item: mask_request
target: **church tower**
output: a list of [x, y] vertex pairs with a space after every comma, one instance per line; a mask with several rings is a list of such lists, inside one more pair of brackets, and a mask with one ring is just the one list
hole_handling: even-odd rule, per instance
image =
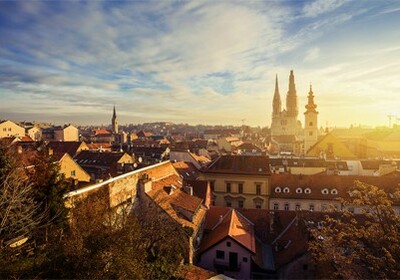
[[282, 109], [281, 108], [281, 101], [278, 84], [278, 78], [276, 74], [275, 89], [273, 100], [273, 116], [279, 115], [280, 114]]
[[114, 134], [118, 134], [118, 124], [116, 112], [115, 108], [115, 104], [114, 106], [113, 111], [112, 121], [111, 119], [112, 125], [112, 133]]
[[286, 102], [287, 116], [295, 118], [297, 121], [298, 113], [298, 100], [296, 92], [293, 70], [290, 71], [289, 82], [289, 87], [288, 92], [286, 98]]
[[316, 143], [318, 139], [318, 124], [317, 122], [318, 118], [318, 113], [316, 110], [317, 106], [314, 102], [314, 95], [312, 90], [312, 86], [310, 84], [310, 90], [308, 94], [308, 104], [304, 107], [306, 108], [306, 112], [304, 113], [305, 117], [305, 128], [304, 133], [305, 131], [304, 142], [304, 151], [306, 154], [310, 147]]

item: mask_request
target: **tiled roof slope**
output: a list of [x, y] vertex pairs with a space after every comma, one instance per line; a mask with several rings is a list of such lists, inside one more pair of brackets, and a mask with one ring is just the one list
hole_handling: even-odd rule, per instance
[[[280, 174], [273, 174], [271, 177], [271, 198], [282, 198], [305, 199], [324, 199], [331, 200], [340, 197], [344, 198], [348, 196], [348, 191], [353, 187], [356, 180], [379, 187], [389, 193], [393, 193], [400, 183], [400, 177], [384, 176], [340, 176], [318, 175], [306, 176], [302, 175]], [[303, 193], [295, 193], [298, 187], [303, 189]], [[286, 194], [282, 189], [288, 187], [290, 191]], [[304, 188], [310, 188], [311, 193], [305, 193]], [[321, 193], [323, 189], [328, 189], [329, 193], [325, 194]], [[276, 192], [274, 188], [279, 187], [281, 188], [281, 192]], [[338, 193], [337, 194], [331, 193], [331, 189], [336, 189]]]
[[78, 164], [83, 165], [109, 166], [118, 162], [125, 153], [123, 152], [106, 152], [88, 151], [84, 150], [86, 151], [82, 151], [74, 157], [74, 159]]
[[67, 153], [72, 157], [74, 157], [79, 150], [80, 149], [88, 149], [86, 145], [82, 142], [72, 141], [66, 141], [62, 142], [56, 141], [52, 141], [48, 143], [47, 147], [52, 149], [55, 153]]
[[206, 211], [202, 203], [202, 199], [188, 194], [183, 191], [181, 178], [178, 175], [174, 174], [167, 177], [161, 178], [153, 183], [152, 188], [147, 194], [149, 197], [175, 220], [182, 225], [196, 228], [199, 226], [205, 215]]
[[225, 156], [221, 156], [214, 161], [204, 172], [211, 173], [241, 174], [266, 176], [270, 175], [269, 160], [267, 156], [249, 156], [227, 155]]
[[[251, 252], [256, 253], [256, 248], [253, 224], [241, 214], [234, 209], [230, 209], [219, 221], [208, 235], [205, 236], [200, 248], [200, 251], [203, 252], [217, 244], [228, 236], [243, 246]], [[212, 213], [214, 209], [219, 209], [212, 207], [208, 212], [207, 217], [209, 215], [214, 216]], [[214, 221], [214, 217], [210, 218]], [[219, 210], [216, 211], [218, 214]]]

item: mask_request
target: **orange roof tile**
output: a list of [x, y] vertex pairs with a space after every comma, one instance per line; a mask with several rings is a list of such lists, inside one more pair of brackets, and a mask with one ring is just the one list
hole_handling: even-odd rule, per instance
[[[200, 251], [203, 252], [217, 244], [221, 241], [225, 239], [226, 237], [230, 237], [248, 250], [255, 254], [256, 252], [256, 248], [253, 224], [239, 212], [234, 209], [230, 209], [225, 215], [215, 226], [209, 234], [205, 236], [200, 248]], [[214, 208], [210, 208], [209, 212], [212, 212]]]

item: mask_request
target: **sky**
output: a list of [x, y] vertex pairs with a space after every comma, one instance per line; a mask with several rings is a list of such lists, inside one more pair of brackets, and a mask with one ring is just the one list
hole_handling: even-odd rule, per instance
[[275, 78], [278, 74], [281, 97], [285, 101], [290, 70], [294, 70], [299, 106], [299, 120], [304, 123], [304, 111], [311, 82], [318, 107], [320, 126], [388, 125], [388, 114], [400, 116], [400, 1], [371, 0], [257, 1], [214, 0], [210, 1], [69, 1], [0, 1], [0, 119], [43, 121], [58, 123], [93, 124], [107, 124], [111, 123], [112, 109], [115, 104], [120, 124], [159, 121], [169, 121], [177, 123], [270, 126]]

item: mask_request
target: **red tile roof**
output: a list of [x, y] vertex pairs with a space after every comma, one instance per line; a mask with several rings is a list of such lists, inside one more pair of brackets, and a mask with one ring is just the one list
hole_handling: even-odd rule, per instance
[[66, 141], [62, 142], [58, 141], [52, 141], [48, 143], [47, 147], [52, 149], [54, 153], [67, 153], [72, 157], [74, 157], [81, 149], [85, 149], [84, 146], [87, 146], [83, 143], [85, 142], [71, 141]]
[[[313, 199], [330, 200], [340, 197], [344, 198], [348, 196], [348, 191], [353, 187], [356, 180], [382, 188], [389, 193], [393, 193], [400, 183], [400, 177], [382, 176], [343, 176], [321, 175], [313, 175], [309, 176], [303, 175], [279, 174], [272, 174], [271, 179], [271, 198]], [[302, 193], [296, 193], [296, 188], [302, 188]], [[311, 193], [304, 193], [305, 188], [310, 188]], [[337, 189], [337, 194], [330, 192], [334, 189]], [[276, 192], [276, 187], [280, 187], [280, 192]], [[284, 188], [289, 188], [289, 192], [284, 192]], [[324, 194], [324, 193], [322, 193], [328, 189], [328, 193]]]
[[[251, 252], [255, 254], [256, 252], [255, 236], [254, 233], [253, 224], [240, 213], [234, 209], [230, 209], [217, 223], [209, 234], [206, 235], [203, 240], [200, 247], [200, 252], [203, 252], [214, 246], [226, 238], [229, 237], [237, 242]], [[208, 213], [213, 212], [214, 210], [218, 213], [221, 211], [214, 207], [210, 209], [209, 208]], [[214, 220], [215, 214], [209, 214], [212, 216], [211, 219]]]
[[204, 172], [209, 173], [240, 174], [253, 175], [270, 176], [269, 161], [268, 156], [251, 156], [227, 155], [225, 156], [221, 156], [214, 161]]
[[181, 161], [177, 162], [174, 162], [173, 165], [176, 170], [181, 176], [183, 178], [186, 180], [196, 180], [199, 176], [199, 172], [195, 166], [192, 163]]

